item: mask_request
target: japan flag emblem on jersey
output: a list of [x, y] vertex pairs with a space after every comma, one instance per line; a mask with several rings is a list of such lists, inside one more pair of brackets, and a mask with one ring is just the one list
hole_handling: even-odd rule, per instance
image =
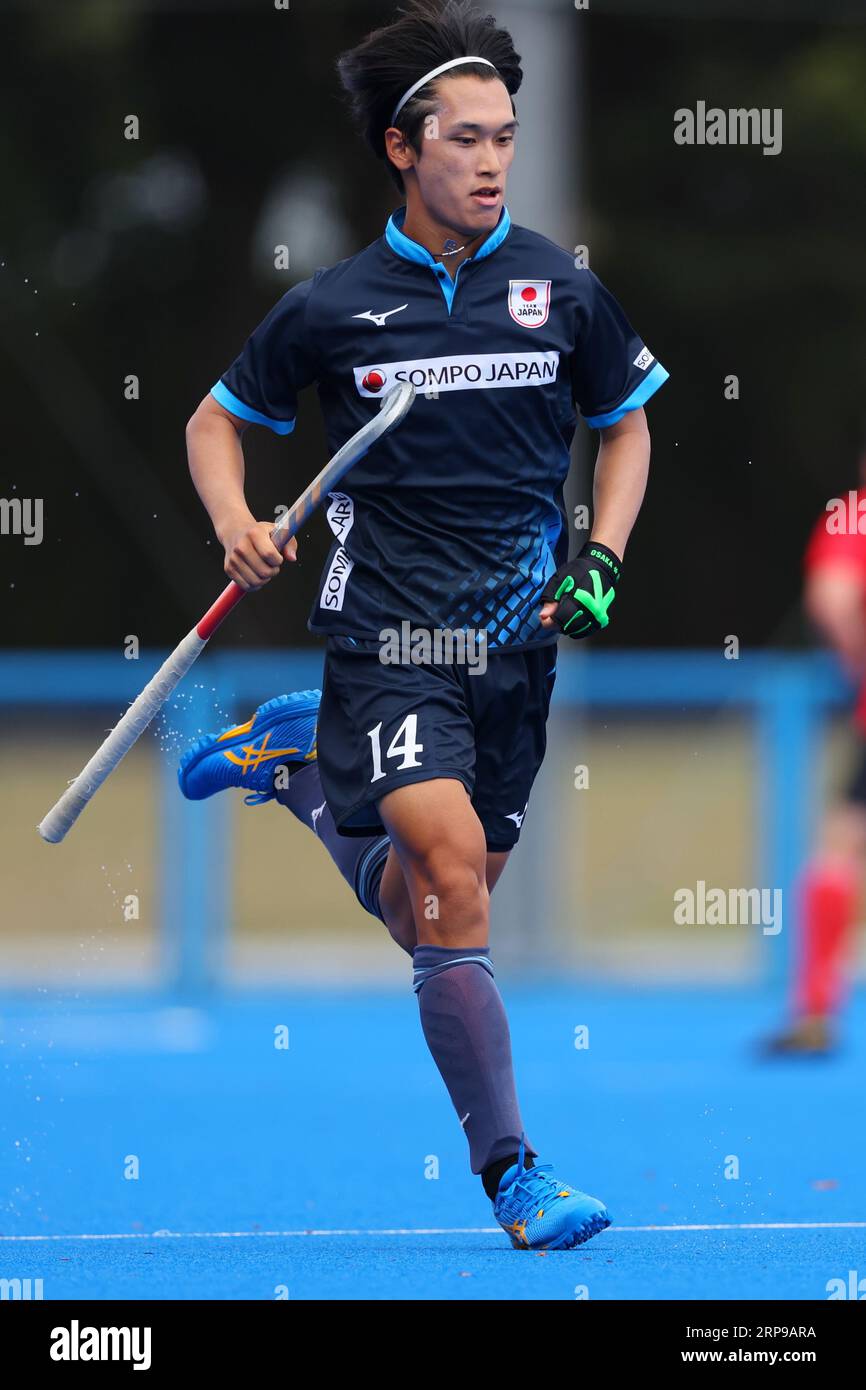
[[508, 306], [511, 317], [518, 323], [527, 328], [537, 328], [547, 321], [550, 304], [551, 280], [509, 280]]

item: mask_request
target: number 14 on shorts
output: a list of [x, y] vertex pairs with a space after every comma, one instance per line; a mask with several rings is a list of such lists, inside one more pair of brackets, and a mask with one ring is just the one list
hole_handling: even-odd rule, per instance
[[[422, 766], [416, 755], [424, 751], [424, 746], [417, 741], [417, 732], [418, 714], [412, 714], [406, 717], [396, 732], [385, 753], [385, 759], [402, 758], [395, 768], [389, 768], [388, 771], [400, 771]], [[371, 742], [373, 766], [374, 770], [370, 781], [374, 782], [386, 776], [387, 772], [383, 770], [380, 734], [382, 727], [382, 721], [366, 733]]]

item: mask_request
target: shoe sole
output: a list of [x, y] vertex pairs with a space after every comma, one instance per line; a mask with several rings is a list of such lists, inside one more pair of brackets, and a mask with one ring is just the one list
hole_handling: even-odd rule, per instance
[[526, 1245], [511, 1238], [513, 1247], [523, 1251], [570, 1250], [576, 1248], [589, 1240], [612, 1224], [610, 1216], [605, 1212], [598, 1212], [579, 1226], [567, 1232], [559, 1242], [540, 1245]]
[[584, 1243], [611, 1225], [611, 1220], [608, 1214], [597, 1213], [580, 1227], [569, 1233], [561, 1243], [544, 1247], [553, 1250], [569, 1250], [575, 1248]]

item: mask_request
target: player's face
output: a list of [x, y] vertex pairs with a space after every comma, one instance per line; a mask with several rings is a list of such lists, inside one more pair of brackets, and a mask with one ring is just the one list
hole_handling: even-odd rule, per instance
[[419, 194], [429, 214], [442, 224], [468, 238], [493, 229], [498, 222], [504, 202], [506, 181], [513, 156], [517, 123], [506, 87], [498, 80], [484, 80], [470, 75], [439, 80], [440, 108], [423, 140], [420, 159], [415, 163]]

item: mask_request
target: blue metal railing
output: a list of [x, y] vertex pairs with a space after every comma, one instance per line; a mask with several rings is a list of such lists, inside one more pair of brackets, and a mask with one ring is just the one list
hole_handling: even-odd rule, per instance
[[[759, 839], [757, 859], [761, 884], [790, 890], [812, 834], [818, 770], [817, 749], [822, 722], [829, 711], [842, 708], [852, 695], [833, 662], [825, 653], [748, 653], [737, 660], [726, 660], [720, 652], [613, 652], [561, 652], [553, 707], [682, 711], [748, 711], [754, 720]], [[220, 982], [232, 900], [232, 866], [225, 801], [218, 797], [193, 806], [178, 795], [174, 765], [164, 759], [159, 796], [161, 851], [160, 930], [166, 979], [183, 992], [195, 993]], [[0, 707], [107, 707], [116, 720], [166, 656], [161, 652], [128, 661], [122, 654], [102, 651], [11, 651], [0, 653]], [[238, 712], [280, 691], [321, 685], [322, 651], [227, 651], [207, 653], [193, 669], [169, 711], [172, 729], [183, 745], [214, 724], [213, 706]], [[785, 931], [772, 952], [771, 973], [778, 978], [785, 971], [791, 933]], [[94, 730], [95, 749], [102, 725]]]

